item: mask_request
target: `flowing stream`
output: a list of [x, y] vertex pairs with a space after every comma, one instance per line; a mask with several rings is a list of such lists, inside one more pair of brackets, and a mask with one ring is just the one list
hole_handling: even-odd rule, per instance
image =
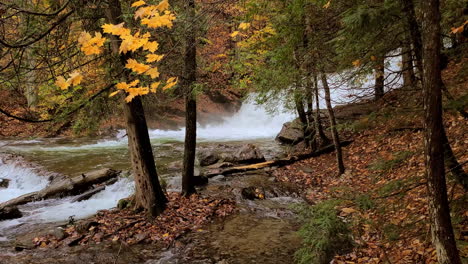
[[[129, 170], [130, 166], [125, 131], [120, 131], [116, 137], [103, 139], [76, 139], [54, 138], [26, 140], [0, 140], [0, 178], [11, 180], [8, 188], [0, 190], [0, 203], [24, 194], [37, 191], [47, 186], [50, 175], [54, 173], [71, 177], [101, 168], [111, 168], [121, 170]], [[220, 143], [236, 147], [248, 143], [253, 143], [259, 147], [266, 159], [270, 159], [282, 152], [282, 147], [275, 142], [274, 138], [281, 129], [283, 124], [295, 118], [295, 114], [285, 111], [281, 105], [275, 115], [270, 115], [265, 107], [256, 105], [250, 100], [246, 100], [238, 112], [219, 123], [197, 127], [197, 149], [216, 148]], [[133, 182], [127, 178], [120, 178], [118, 181], [85, 201], [72, 202], [73, 197], [40, 201], [20, 206], [20, 210], [25, 214], [22, 218], [0, 222], [0, 241], [12, 238], [18, 228], [26, 229], [38, 224], [68, 221], [70, 217], [77, 219], [88, 217], [100, 210], [114, 207], [121, 198], [128, 197], [134, 190]], [[180, 173], [168, 170], [168, 164], [182, 159], [183, 149], [184, 129], [170, 131], [154, 130], [149, 131], [159, 175], [169, 183], [168, 190], [178, 190], [180, 183]], [[343, 89], [357, 86], [349, 81], [342, 82], [342, 77], [332, 74], [329, 79], [332, 90], [332, 99], [335, 105], [353, 101], [372, 86], [372, 78], [363, 79], [358, 89]], [[22, 158], [2, 158], [2, 153], [19, 154]], [[397, 70], [397, 61], [393, 58], [389, 63], [389, 70]], [[387, 82], [394, 82], [400, 84], [399, 80], [395, 81], [391, 73], [387, 75]], [[325, 105], [322, 98], [321, 106]]]
[[[127, 141], [124, 131], [120, 131], [115, 138], [101, 139], [68, 139], [58, 138], [11, 141], [0, 141], [0, 152], [19, 154], [26, 160], [12, 158], [2, 160], [0, 155], [0, 178], [10, 179], [10, 188], [0, 189], [0, 203], [24, 194], [39, 190], [48, 185], [49, 172], [56, 173], [67, 176], [74, 176], [101, 168], [110, 168], [129, 171], [130, 165], [128, 156]], [[248, 100], [233, 116], [226, 118], [222, 123], [214, 124], [197, 128], [198, 149], [213, 148], [220, 144], [224, 144], [232, 146], [240, 146], [246, 143], [254, 143], [262, 150], [266, 158], [271, 158], [281, 151], [281, 146], [274, 142], [274, 138], [284, 123], [295, 118], [294, 114], [286, 112], [282, 108], [273, 116], [267, 113], [264, 107], [256, 105]], [[78, 219], [84, 218], [93, 214], [102, 209], [106, 209], [116, 206], [119, 199], [129, 196], [134, 190], [133, 182], [127, 178], [120, 178], [117, 182], [109, 186], [89, 199], [81, 202], [71, 202], [73, 197], [40, 201], [21, 206], [21, 211], [25, 214], [22, 218], [0, 222], [0, 240], [14, 233], [15, 227], [33, 225], [41, 223], [66, 221], [71, 217]], [[168, 181], [170, 190], [177, 190], [180, 182], [179, 172], [175, 173], [167, 169], [167, 164], [182, 159], [183, 147], [184, 129], [174, 131], [154, 130], [149, 131], [159, 175]], [[40, 164], [39, 168], [31, 164]]]

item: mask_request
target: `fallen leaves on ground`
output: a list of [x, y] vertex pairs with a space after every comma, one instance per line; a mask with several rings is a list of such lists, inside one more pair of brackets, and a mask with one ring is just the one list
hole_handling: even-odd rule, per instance
[[[274, 175], [278, 181], [294, 183], [302, 190], [306, 198], [312, 205], [331, 198], [343, 200], [343, 207], [337, 208], [340, 216], [351, 225], [355, 246], [352, 252], [335, 257], [332, 263], [437, 263], [436, 253], [431, 241], [424, 174], [423, 137], [421, 117], [416, 114], [404, 112], [395, 108], [391, 119], [376, 122], [370, 127], [353, 135], [354, 142], [344, 150], [346, 173], [337, 178], [335, 153], [326, 154], [312, 159], [302, 161], [275, 171]], [[468, 212], [466, 208], [467, 196], [462, 187], [454, 182], [453, 178], [448, 172], [448, 193], [452, 209], [452, 220], [461, 256], [468, 259]], [[467, 123], [458, 113], [448, 112], [444, 115], [445, 126], [453, 150], [460, 164], [467, 170], [468, 152], [468, 142], [466, 136]], [[394, 163], [400, 153], [408, 153], [403, 160]], [[360, 199], [366, 201], [363, 196], [374, 204], [359, 204]], [[456, 84], [453, 92], [461, 91]], [[465, 87], [468, 81], [464, 79]]]
[[206, 224], [218, 217], [226, 217], [235, 211], [235, 202], [225, 199], [217, 199], [196, 195], [192, 195], [188, 198], [182, 197], [177, 193], [169, 193], [167, 196], [169, 200], [166, 210], [159, 216], [153, 219], [148, 218], [144, 213], [136, 213], [129, 209], [120, 210], [116, 209], [99, 211], [97, 215], [84, 221], [69, 226], [64, 230], [65, 235], [61, 240], [51, 234], [41, 237], [34, 238], [33, 242], [39, 247], [55, 247], [67, 245], [70, 246], [78, 244], [82, 245], [92, 243], [100, 243], [104, 241], [122, 242], [130, 245], [142, 242], [150, 243], [153, 242], [161, 242], [168, 245], [181, 235], [189, 231], [199, 231]]

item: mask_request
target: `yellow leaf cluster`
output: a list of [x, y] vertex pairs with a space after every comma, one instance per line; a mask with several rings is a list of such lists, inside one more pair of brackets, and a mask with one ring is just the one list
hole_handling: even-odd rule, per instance
[[[135, 19], [153, 16], [154, 14], [155, 16], [156, 12], [163, 12], [169, 9], [170, 6], [168, 0], [163, 0], [157, 5], [153, 5], [142, 7], [139, 8], [135, 13]], [[137, 2], [133, 3], [136, 4]]]
[[159, 14], [159, 12], [154, 13], [148, 18], [144, 18], [140, 21], [142, 25], [146, 25], [150, 28], [154, 28], [165, 27], [172, 28], [173, 24], [172, 20], [175, 20], [175, 16], [169, 11], [165, 11], [163, 15]]
[[57, 77], [55, 83], [60, 89], [64, 90], [70, 87], [71, 86], [75, 86], [80, 84], [83, 78], [82, 74], [80, 72], [76, 71], [74, 71], [74, 72], [70, 74], [70, 76], [67, 80], [62, 76]]
[[117, 25], [109, 24], [104, 24], [102, 27], [104, 33], [106, 33], [119, 36], [126, 36], [131, 34], [130, 29], [124, 27], [124, 23], [121, 23]]
[[127, 61], [127, 65], [126, 63], [125, 67], [139, 74], [142, 74], [149, 70], [151, 67], [148, 65], [141, 63], [140, 63], [134, 59], [130, 59], [128, 60]]
[[130, 6], [133, 7], [138, 7], [146, 4], [145, 1], [140, 0], [140, 1], [135, 2]]
[[130, 102], [134, 97], [139, 96], [145, 95], [149, 93], [149, 88], [147, 87], [137, 87], [135, 86], [139, 84], [139, 80], [136, 80], [128, 84], [129, 83], [124, 82], [121, 82], [116, 85], [116, 88], [120, 90], [117, 91], [112, 93], [110, 96], [114, 96], [116, 94], [121, 90], [125, 91], [127, 94], [126, 99], [125, 97], [126, 102]]
[[146, 56], [146, 62], [151, 63], [151, 62], [155, 62], [155, 61], [157, 62], [161, 60], [164, 56], [165, 55], [160, 55], [152, 53], [147, 55]]
[[80, 35], [78, 39], [78, 43], [81, 45], [80, 49], [87, 55], [100, 54], [101, 52], [101, 48], [104, 44], [106, 40], [106, 38], [102, 37], [101, 33], [97, 32], [93, 38], [90, 33], [89, 33], [85, 31], [80, 34]]
[[165, 86], [161, 89], [165, 90], [169, 89], [176, 85], [177, 83], [177, 79], [178, 78], [172, 77], [168, 79]]
[[120, 46], [119, 51], [122, 53], [126, 53], [129, 51], [133, 52], [143, 47], [148, 43], [150, 35], [149, 33], [145, 33], [141, 38], [138, 33], [134, 35], [125, 35], [121, 36], [122, 42]]
[[329, 0], [323, 7], [323, 8], [328, 9], [330, 7], [331, 1], [332, 0]]

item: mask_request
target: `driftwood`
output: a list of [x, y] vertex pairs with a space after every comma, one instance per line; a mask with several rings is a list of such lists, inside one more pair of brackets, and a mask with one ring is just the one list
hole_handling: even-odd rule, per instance
[[111, 169], [103, 169], [95, 171], [72, 178], [68, 178], [53, 184], [39, 191], [26, 194], [0, 204], [0, 210], [8, 206], [15, 206], [25, 204], [30, 202], [44, 199], [48, 199], [56, 197], [62, 197], [68, 195], [74, 195], [82, 193], [88, 190], [92, 185], [102, 183], [118, 176], [119, 172]]
[[[335, 148], [333, 144], [311, 153], [302, 154], [285, 159], [281, 159], [268, 161], [260, 163], [252, 164], [253, 165], [240, 166], [223, 169], [212, 170], [203, 175], [209, 179], [218, 175], [226, 175], [243, 172], [262, 169], [272, 167], [280, 167], [288, 165], [300, 161], [310, 158], [320, 156], [320, 155], [333, 152]], [[353, 141], [349, 140], [350, 141], [342, 141], [340, 145], [343, 147], [350, 145]]]

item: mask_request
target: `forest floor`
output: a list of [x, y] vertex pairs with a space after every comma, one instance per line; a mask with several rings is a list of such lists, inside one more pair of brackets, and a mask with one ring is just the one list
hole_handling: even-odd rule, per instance
[[[305, 194], [308, 201], [315, 205], [336, 200], [336, 212], [350, 227], [355, 247], [350, 253], [335, 256], [335, 263], [436, 263], [436, 252], [431, 244], [424, 172], [422, 108], [421, 91], [411, 91], [399, 90], [387, 94], [383, 100], [383, 107], [366, 115], [362, 115], [339, 127], [355, 140], [351, 145], [345, 148], [343, 154], [346, 171], [344, 175], [336, 176], [336, 161], [334, 152], [307, 160], [276, 170], [274, 174], [277, 180], [296, 184]], [[468, 261], [468, 197], [461, 185], [457, 184], [449, 171], [448, 176], [448, 194], [452, 215], [452, 221], [459, 250], [464, 261]], [[445, 102], [444, 122], [453, 151], [464, 170], [468, 171], [468, 140], [466, 136], [468, 132], [467, 120]], [[465, 58], [451, 64], [444, 74], [444, 80], [451, 94], [466, 104], [468, 81], [468, 59]], [[346, 105], [338, 115], [352, 116], [353, 109]]]

